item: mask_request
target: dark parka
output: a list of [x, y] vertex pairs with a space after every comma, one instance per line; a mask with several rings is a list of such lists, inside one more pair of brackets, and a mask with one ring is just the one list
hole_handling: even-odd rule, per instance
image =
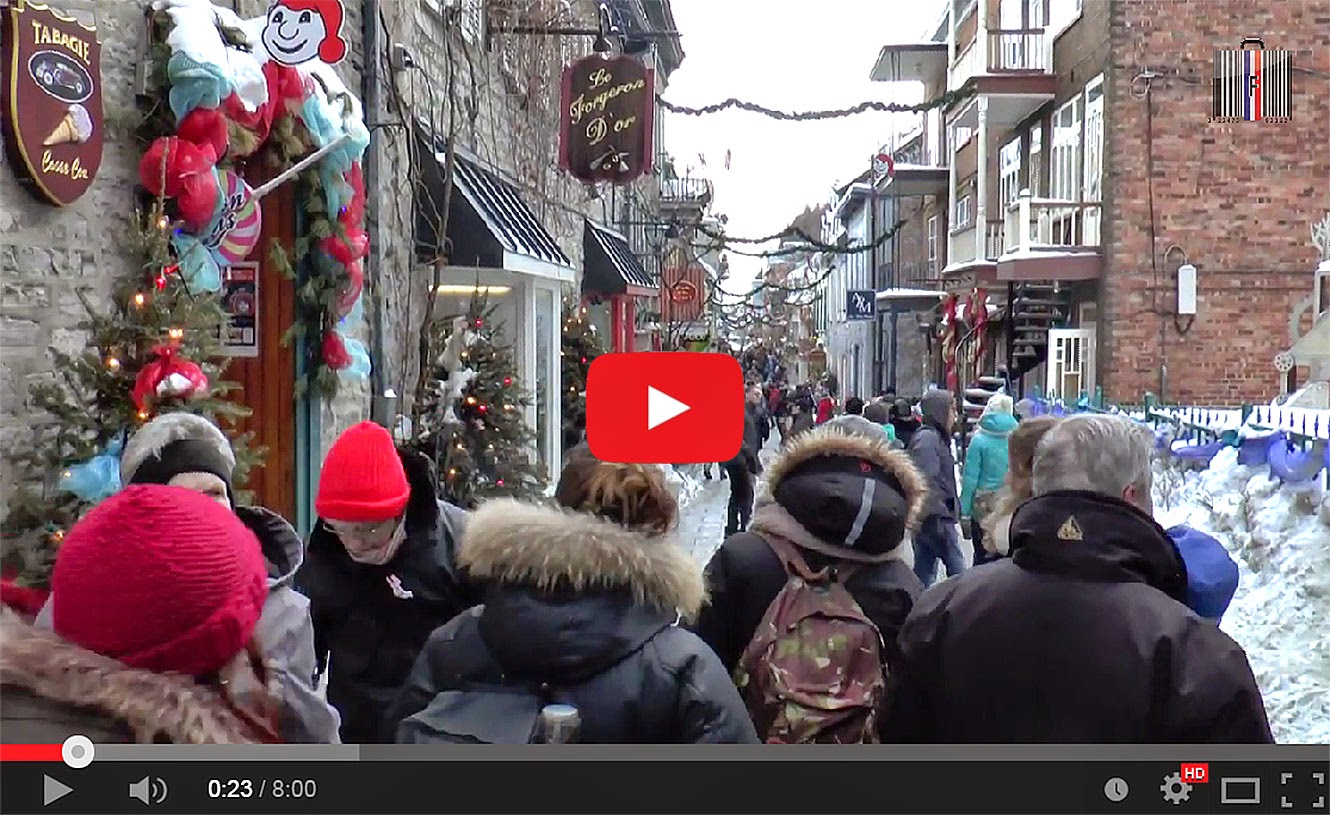
[[612, 522], [586, 514], [499, 500], [486, 504], [472, 514], [459, 553], [459, 562], [476, 578], [488, 582], [485, 603], [433, 633], [388, 718], [394, 724], [424, 709], [437, 693], [489, 685], [550, 686], [550, 701], [571, 704], [580, 711], [580, 741], [590, 743], [757, 743], [756, 734], [739, 695], [714, 654], [679, 621], [695, 614], [705, 595], [700, 568], [671, 537], [650, 538]]
[[297, 576], [297, 587], [309, 597], [319, 666], [328, 665], [327, 699], [342, 717], [341, 740], [347, 743], [372, 743], [381, 739], [385, 713], [409, 672], [431, 631], [478, 602], [472, 586], [459, 572], [454, 563], [455, 537], [465, 524], [465, 512], [436, 499], [435, 484], [428, 459], [418, 454], [398, 449], [412, 490], [405, 517], [407, 538], [391, 562], [381, 566], [353, 562], [340, 541], [320, 520], [310, 537], [306, 559]]
[[[893, 449], [885, 433], [874, 429], [880, 440], [851, 434], [833, 424], [820, 426], [793, 439], [770, 463], [749, 530], [728, 537], [705, 569], [710, 599], [694, 629], [719, 655], [727, 671], [732, 673], [765, 613], [788, 578], [784, 566], [759, 533], [777, 534], [800, 546], [810, 567], [817, 569], [838, 560], [863, 564], [845, 585], [882, 634], [888, 665], [894, 658], [896, 636], [922, 587], [912, 568], [912, 549], [898, 537], [889, 540], [865, 535], [851, 549], [842, 545], [858, 520], [861, 508], [858, 500], [864, 493], [864, 478], [856, 469], [798, 480], [798, 489], [780, 490], [783, 481], [801, 466], [823, 456], [867, 460], [888, 472], [902, 485], [906, 517], [894, 519], [908, 530], [919, 524], [928, 488], [906, 454]], [[895, 512], [892, 506], [874, 503], [867, 510], [866, 522], [874, 512]], [[782, 492], [784, 506], [772, 496]], [[809, 531], [810, 525], [819, 529], [820, 535]]]
[[22, 620], [7, 609], [0, 609], [0, 695], [0, 742], [8, 744], [59, 744], [73, 734], [85, 735], [95, 743], [250, 743], [267, 740], [242, 718], [212, 689], [184, 676], [147, 672], [82, 648]]
[[907, 449], [914, 462], [930, 485], [930, 494], [924, 518], [955, 522], [959, 519], [959, 503], [956, 480], [956, 464], [952, 449], [950, 434], [943, 429], [946, 425], [946, 413], [952, 409], [949, 399], [942, 398], [944, 392], [932, 391], [921, 402], [922, 422], [909, 438]]
[[901, 635], [902, 661], [892, 676], [884, 735], [893, 741], [939, 743], [1267, 743], [1273, 742], [1260, 693], [1243, 650], [1216, 626], [1185, 606], [1187, 583], [1184, 564], [1174, 544], [1151, 518], [1122, 501], [1089, 493], [1062, 491], [1033, 499], [1016, 510], [1012, 525], [1012, 558], [974, 569], [934, 587], [921, 596]]

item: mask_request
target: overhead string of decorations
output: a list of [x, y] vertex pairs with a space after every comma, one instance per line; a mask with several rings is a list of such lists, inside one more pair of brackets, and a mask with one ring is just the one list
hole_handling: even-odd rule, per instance
[[[348, 90], [332, 67], [347, 54], [342, 4], [336, 0], [275, 0], [262, 18], [242, 19], [233, 11], [204, 0], [154, 0], [151, 34], [154, 66], [165, 71], [167, 133], [151, 142], [140, 163], [140, 181], [145, 191], [168, 200], [176, 264], [158, 276], [157, 287], [178, 283], [195, 292], [219, 292], [228, 268], [261, 253], [296, 284], [296, 318], [282, 341], [304, 340], [308, 355], [296, 394], [334, 395], [341, 377], [364, 380], [370, 373], [371, 361], [363, 343], [353, 336], [363, 319], [364, 260], [371, 247], [364, 227], [365, 197], [361, 160], [370, 140], [359, 100]], [[262, 198], [284, 183], [295, 183], [304, 218], [297, 218], [295, 239], [290, 247], [275, 239], [262, 248]], [[255, 189], [246, 181], [258, 171], [272, 178]]]
[[677, 114], [693, 116], [709, 115], [730, 110], [737, 110], [755, 113], [780, 121], [820, 121], [848, 117], [870, 112], [924, 112], [940, 108], [948, 108], [974, 95], [974, 89], [960, 89], [945, 92], [934, 98], [917, 103], [906, 104], [875, 101], [865, 101], [847, 108], [791, 112], [774, 109], [732, 97], [721, 102], [699, 107], [690, 107], [671, 103], [660, 96], [656, 97], [657, 102], [666, 110]]

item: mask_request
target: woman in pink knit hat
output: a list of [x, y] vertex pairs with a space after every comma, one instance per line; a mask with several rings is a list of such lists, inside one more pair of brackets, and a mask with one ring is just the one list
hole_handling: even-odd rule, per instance
[[54, 632], [38, 629], [8, 612], [0, 612], [0, 680], [4, 697], [0, 736], [5, 743], [59, 743], [76, 733], [98, 742], [244, 743], [274, 741], [280, 710], [253, 636], [268, 593], [266, 566], [255, 536], [230, 510], [191, 490], [161, 485], [132, 485], [94, 508], [69, 531], [52, 574]]
[[406, 677], [431, 631], [479, 602], [477, 593], [455, 566], [454, 550], [467, 513], [438, 499], [432, 465], [424, 456], [397, 448], [388, 430], [372, 422], [362, 422], [346, 430], [332, 445], [323, 464], [315, 505], [319, 520], [311, 534], [305, 561], [297, 575], [297, 586], [310, 598], [319, 666], [328, 665], [327, 700], [341, 713], [341, 740], [346, 743], [368, 743], [392, 740], [384, 728], [384, 714]]

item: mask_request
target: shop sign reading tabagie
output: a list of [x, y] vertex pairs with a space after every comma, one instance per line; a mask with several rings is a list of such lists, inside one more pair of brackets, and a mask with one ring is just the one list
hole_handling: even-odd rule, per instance
[[37, 198], [62, 207], [73, 203], [90, 188], [101, 163], [104, 138], [100, 65], [100, 47], [95, 26], [88, 25], [59, 10], [27, 0], [15, 0], [3, 13], [3, 121], [8, 152], [21, 180]]

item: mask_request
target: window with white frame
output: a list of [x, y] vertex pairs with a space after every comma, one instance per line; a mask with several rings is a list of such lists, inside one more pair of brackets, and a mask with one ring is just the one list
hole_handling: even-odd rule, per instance
[[937, 276], [938, 272], [937, 264], [938, 254], [938, 225], [939, 219], [936, 215], [929, 218], [927, 222], [927, 270], [929, 278]]
[[953, 215], [953, 229], [963, 229], [972, 225], [972, 199], [970, 195], [966, 194], [958, 199], [955, 203]]
[[966, 126], [956, 126], [951, 129], [952, 135], [952, 145], [951, 152], [959, 151], [970, 139], [974, 133], [973, 128]]
[[1081, 168], [1081, 119], [1080, 96], [1067, 103], [1054, 114], [1052, 140], [1050, 197], [1061, 200], [1077, 200], [1080, 190]]
[[1001, 208], [1005, 211], [1008, 204], [1015, 200], [1019, 191], [1019, 181], [1021, 161], [1021, 140], [1018, 136], [1000, 148], [999, 161], [999, 191]]
[[1104, 79], [1102, 74], [1087, 83], [1085, 90], [1084, 162], [1083, 195], [1082, 200], [1090, 202], [1099, 202], [1101, 198], [1103, 165], [1104, 133]]
[[1038, 198], [1044, 194], [1043, 185], [1043, 123], [1041, 121], [1036, 123], [1029, 133], [1030, 139], [1030, 150], [1026, 188], [1030, 190], [1032, 196]]

